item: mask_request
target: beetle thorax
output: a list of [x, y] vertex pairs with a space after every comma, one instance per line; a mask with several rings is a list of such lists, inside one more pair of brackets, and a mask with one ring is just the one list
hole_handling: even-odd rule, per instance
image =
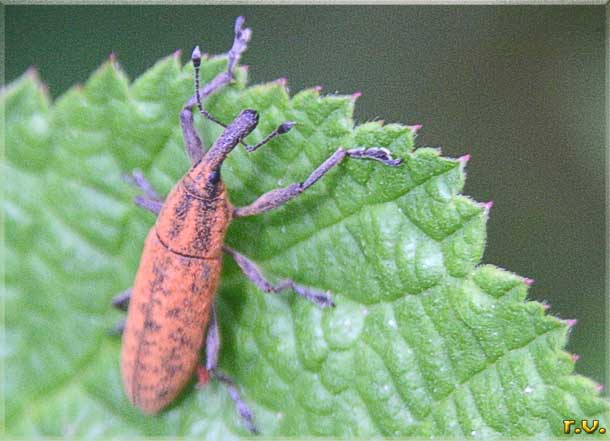
[[203, 258], [219, 258], [222, 254], [222, 247], [225, 235], [231, 219], [232, 208], [228, 200], [226, 189], [218, 173], [202, 169], [205, 165], [200, 163], [191, 170], [174, 188], [170, 193], [157, 220], [156, 228], [160, 241], [171, 251], [188, 256]]

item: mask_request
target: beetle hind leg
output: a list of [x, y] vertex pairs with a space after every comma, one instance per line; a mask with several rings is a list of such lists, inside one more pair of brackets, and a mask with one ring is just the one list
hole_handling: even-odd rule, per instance
[[124, 319], [116, 323], [114, 327], [113, 328], [108, 330], [108, 335], [113, 336], [121, 336], [123, 333], [125, 329], [126, 320]]
[[251, 409], [241, 397], [235, 381], [229, 376], [223, 373], [218, 370], [218, 358], [220, 347], [220, 337], [215, 306], [213, 306], [211, 318], [206, 339], [206, 363], [205, 368], [199, 368], [199, 385], [201, 386], [207, 383], [210, 374], [224, 384], [227, 388], [228, 392], [235, 404], [236, 408], [246, 427], [252, 434], [259, 434], [254, 422], [254, 415]]

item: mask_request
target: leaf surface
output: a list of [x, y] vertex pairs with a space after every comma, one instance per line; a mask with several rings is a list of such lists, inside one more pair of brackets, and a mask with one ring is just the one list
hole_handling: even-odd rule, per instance
[[[354, 98], [349, 96], [322, 96], [313, 88], [290, 97], [280, 81], [245, 88], [246, 72], [240, 69], [237, 82], [208, 100], [207, 109], [226, 123], [246, 107], [259, 110], [262, 122], [246, 141], [255, 143], [285, 120], [297, 121], [296, 128], [252, 154], [236, 148], [222, 169], [234, 205], [246, 205], [264, 192], [302, 180], [339, 147], [384, 146], [406, 161], [396, 169], [371, 161], [347, 160], [295, 201], [265, 215], [235, 220], [226, 242], [258, 262], [271, 281], [289, 277], [302, 284], [333, 292], [337, 308], [325, 311], [289, 292], [280, 295], [262, 294], [227, 257], [218, 302], [222, 337], [221, 368], [236, 378], [246, 401], [253, 407], [260, 430], [266, 435], [409, 436], [472, 436], [561, 435], [564, 418], [600, 419], [600, 427], [608, 427], [608, 407], [590, 380], [573, 374], [573, 360], [563, 349], [569, 329], [566, 322], [545, 314], [543, 305], [525, 300], [528, 288], [522, 277], [481, 262], [486, 238], [487, 208], [462, 194], [465, 162], [441, 156], [437, 149], [414, 148], [414, 133], [406, 126], [371, 122], [353, 127]], [[158, 417], [145, 417], [130, 405], [123, 393], [119, 369], [120, 341], [107, 332], [122, 315], [109, 307], [111, 298], [132, 284], [145, 236], [155, 218], [130, 202], [137, 193], [121, 176], [135, 168], [141, 169], [164, 196], [189, 168], [178, 119], [179, 110], [192, 92], [192, 69], [173, 56], [165, 58], [131, 84], [115, 62], [109, 60], [85, 83], [50, 103], [37, 76], [30, 71], [5, 89], [1, 99], [6, 108], [6, 159], [1, 163], [4, 186], [6, 289], [5, 399], [8, 435], [98, 438], [175, 435], [222, 440], [247, 434], [224, 387], [213, 382], [202, 391], [190, 386], [176, 403]], [[207, 81], [226, 68], [225, 58], [204, 60], [203, 77]], [[209, 122], [197, 121], [207, 146], [219, 135], [220, 129]]]

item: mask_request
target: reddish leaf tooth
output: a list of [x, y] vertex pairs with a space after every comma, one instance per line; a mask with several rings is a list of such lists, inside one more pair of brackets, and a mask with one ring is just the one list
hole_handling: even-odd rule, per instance
[[464, 165], [465, 165], [469, 162], [471, 158], [471, 154], [466, 154], [464, 155], [459, 157], [458, 160], [458, 161]]

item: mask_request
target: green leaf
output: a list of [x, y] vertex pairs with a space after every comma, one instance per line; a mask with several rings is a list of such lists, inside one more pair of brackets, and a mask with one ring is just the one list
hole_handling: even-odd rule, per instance
[[[247, 141], [254, 144], [284, 120], [295, 120], [297, 127], [253, 154], [236, 148], [222, 170], [234, 205], [248, 204], [263, 192], [301, 180], [340, 146], [385, 146], [406, 162], [396, 169], [371, 161], [347, 160], [295, 201], [264, 215], [234, 221], [226, 242], [258, 262], [271, 280], [289, 277], [303, 284], [333, 292], [337, 308], [326, 311], [293, 294], [265, 295], [243, 276], [231, 258], [226, 259], [218, 301], [223, 341], [221, 368], [235, 377], [246, 401], [253, 407], [260, 430], [266, 435], [407, 436], [472, 436], [561, 435], [564, 419], [600, 419], [600, 427], [609, 427], [608, 407], [590, 380], [573, 374], [573, 362], [564, 349], [569, 328], [564, 321], [546, 315], [542, 304], [526, 301], [527, 286], [522, 277], [480, 262], [485, 246], [487, 212], [485, 206], [460, 194], [464, 184], [464, 163], [428, 148], [413, 149], [414, 134], [405, 126], [372, 122], [353, 127], [354, 98], [347, 96], [322, 96], [313, 88], [290, 97], [279, 81], [245, 88], [246, 72], [239, 69], [238, 81], [207, 101], [210, 112], [228, 122], [243, 108], [256, 108], [262, 121]], [[180, 108], [192, 92], [192, 69], [174, 56], [162, 60], [131, 84], [114, 60], [107, 61], [82, 87], [76, 86], [52, 104], [32, 71], [4, 89], [1, 99], [6, 108], [6, 159], [1, 163], [4, 186], [6, 289], [5, 389], [7, 434], [15, 436], [87, 437], [179, 436], [218, 439], [247, 435], [226, 389], [214, 381], [202, 391], [189, 386], [177, 402], [157, 417], [145, 417], [129, 404], [122, 390], [119, 368], [120, 341], [106, 333], [122, 315], [109, 306], [112, 297], [132, 284], [145, 236], [155, 218], [131, 203], [136, 192], [121, 177], [133, 168], [141, 168], [163, 195], [189, 168], [178, 119]], [[203, 77], [207, 81], [227, 67], [225, 58], [204, 60]], [[221, 131], [209, 122], [197, 121], [208, 146]]]

